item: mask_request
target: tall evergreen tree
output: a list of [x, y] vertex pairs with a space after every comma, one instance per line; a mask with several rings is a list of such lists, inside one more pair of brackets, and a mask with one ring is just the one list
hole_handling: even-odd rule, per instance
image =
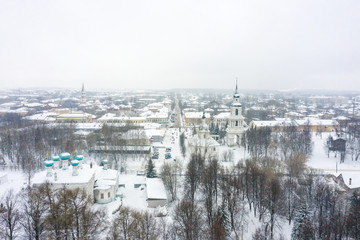
[[291, 238], [293, 240], [311, 240], [315, 239], [314, 228], [314, 227], [311, 221], [310, 211], [308, 209], [307, 205], [303, 205], [300, 209], [295, 219], [294, 224], [292, 231]]
[[358, 192], [356, 191], [354, 191], [350, 201], [351, 201], [350, 206], [349, 213], [348, 215], [346, 224], [349, 232], [349, 235], [355, 239], [359, 239], [360, 237], [360, 196]]
[[155, 167], [153, 163], [151, 157], [148, 163], [147, 170], [147, 174], [145, 175], [149, 178], [154, 178], [156, 177], [155, 174], [156, 176], [155, 171]]

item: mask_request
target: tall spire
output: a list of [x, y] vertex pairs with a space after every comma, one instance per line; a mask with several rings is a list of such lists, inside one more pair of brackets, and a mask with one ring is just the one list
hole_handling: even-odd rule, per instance
[[81, 98], [81, 102], [82, 104], [86, 104], [86, 94], [84, 86], [84, 83], [82, 83], [82, 87]]
[[238, 78], [236, 76], [236, 87], [235, 94], [238, 94]]

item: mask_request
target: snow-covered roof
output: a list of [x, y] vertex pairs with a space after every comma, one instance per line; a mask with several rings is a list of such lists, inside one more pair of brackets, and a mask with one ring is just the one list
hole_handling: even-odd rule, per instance
[[146, 178], [143, 176], [134, 175], [128, 174], [120, 174], [119, 177], [119, 184], [131, 185], [136, 184], [146, 184]]
[[339, 124], [336, 120], [328, 119], [322, 119], [306, 118], [308, 119], [294, 120], [296, 121], [298, 125], [302, 125], [319, 126], [338, 126]]
[[96, 171], [96, 179], [111, 180], [116, 180], [118, 177], [118, 172], [117, 170], [109, 169], [104, 170], [103, 168], [98, 168]]
[[40, 103], [27, 103], [29, 104], [26, 104], [24, 105], [30, 108], [35, 107], [41, 107], [44, 105]]
[[56, 121], [56, 118], [52, 117], [54, 116], [58, 115], [57, 114], [53, 112], [44, 112], [42, 113], [41, 113], [30, 116], [25, 117], [25, 119], [33, 121], [40, 121], [51, 122]]
[[333, 119], [341, 121], [347, 121], [351, 119], [345, 116], [339, 116]]
[[160, 178], [146, 178], [147, 194], [147, 199], [167, 199], [167, 196], [164, 185], [161, 180]]
[[9, 113], [22, 114], [26, 114], [28, 113], [28, 109], [24, 107], [23, 108], [13, 109], [14, 110], [6, 109], [0, 109], [0, 113]]
[[[140, 145], [136, 146], [106, 146], [106, 151], [141, 151], [148, 151], [150, 150], [150, 146], [148, 145]], [[105, 149], [104, 147], [100, 146], [93, 146], [95, 147], [91, 148], [92, 150], [97, 151], [104, 151]]]
[[91, 114], [83, 113], [68, 113], [66, 114], [57, 115], [59, 116], [56, 118], [87, 118], [88, 116], [92, 116]]
[[[67, 170], [59, 169], [53, 170], [53, 176], [51, 177], [46, 177], [47, 173], [47, 171], [42, 171], [35, 174], [32, 181], [34, 185], [38, 185], [46, 182], [47, 181], [54, 184], [81, 184], [90, 182], [90, 181], [95, 174], [95, 168], [90, 168], [90, 166], [86, 164], [83, 164], [81, 169], [78, 168], [78, 173], [80, 173], [76, 176], [72, 175], [73, 170], [71, 165]], [[56, 182], [54, 176], [54, 175], [56, 172], [57, 178]]]
[[163, 118], [167, 119], [168, 118], [168, 114], [164, 113], [154, 113], [156, 114], [152, 114], [146, 117], [149, 119], [165, 119]]
[[[185, 114], [185, 118], [199, 118], [201, 119], [203, 115], [203, 112], [186, 112]], [[205, 117], [208, 118], [210, 118], [210, 114], [209, 113], [205, 113]]]
[[222, 112], [214, 116], [215, 119], [225, 119], [230, 117], [230, 112]]
[[148, 139], [152, 136], [148, 136], [146, 131], [143, 130], [133, 129], [131, 130], [130, 130], [120, 136], [124, 139]]
[[275, 127], [292, 126], [297, 126], [297, 123], [291, 120], [273, 120], [271, 121], [252, 121], [255, 126], [258, 127]]
[[147, 119], [144, 117], [117, 117], [115, 116], [117, 115], [108, 113], [98, 119], [98, 121], [110, 120], [127, 121], [144, 121]]
[[165, 130], [164, 129], [162, 130], [150, 129], [149, 129], [145, 130], [145, 131], [148, 137], [149, 136], [163, 136], [165, 134]]
[[191, 146], [198, 147], [213, 147], [221, 145], [215, 140], [211, 137], [209, 136], [206, 138], [200, 137], [200, 135], [196, 134], [188, 140], [188, 144]]

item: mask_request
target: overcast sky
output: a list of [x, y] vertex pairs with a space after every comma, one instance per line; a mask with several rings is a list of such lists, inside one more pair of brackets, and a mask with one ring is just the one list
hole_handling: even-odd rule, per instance
[[0, 7], [0, 88], [39, 87], [53, 87], [80, 88], [83, 81], [87, 89], [98, 88], [216, 88], [229, 89], [234, 87], [235, 77], [239, 78], [239, 87], [245, 89], [317, 89], [360, 90], [360, 0], [344, 0], [254, 1], [167, 0], [127, 1], [114, 0], [82, 1], [75, 0], [65, 1], [33, 1], [1, 0]]

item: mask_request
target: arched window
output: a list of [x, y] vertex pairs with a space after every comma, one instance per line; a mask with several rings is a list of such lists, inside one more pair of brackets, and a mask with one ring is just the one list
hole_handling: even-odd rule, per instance
[[235, 115], [238, 115], [238, 109], [235, 110]]
[[238, 126], [238, 121], [235, 121], [235, 126]]

